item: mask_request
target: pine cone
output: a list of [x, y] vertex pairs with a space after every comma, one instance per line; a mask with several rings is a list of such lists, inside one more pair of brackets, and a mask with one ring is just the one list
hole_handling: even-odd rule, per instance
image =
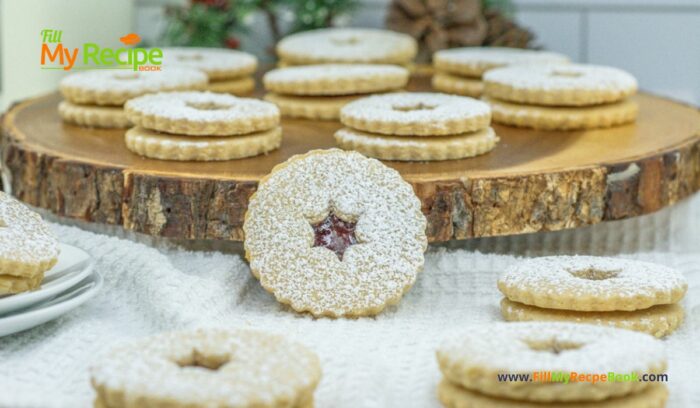
[[481, 0], [392, 0], [387, 15], [386, 24], [389, 29], [409, 34], [417, 40], [420, 50], [417, 58], [418, 62], [428, 62], [435, 51], [446, 48], [481, 45], [487, 33], [486, 22], [481, 12]]
[[496, 9], [488, 9], [483, 13], [488, 25], [487, 33], [483, 42], [484, 46], [495, 46], [519, 48], [532, 48], [532, 42], [534, 39], [534, 34], [527, 29], [519, 26], [514, 22]]

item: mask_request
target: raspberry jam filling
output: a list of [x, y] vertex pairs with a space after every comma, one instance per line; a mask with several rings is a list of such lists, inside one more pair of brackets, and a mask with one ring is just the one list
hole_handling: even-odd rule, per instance
[[324, 220], [317, 224], [312, 225], [314, 232], [314, 247], [324, 247], [334, 252], [338, 257], [342, 261], [345, 250], [350, 246], [356, 244], [357, 240], [355, 236], [355, 231], [356, 223], [344, 221], [331, 212]]

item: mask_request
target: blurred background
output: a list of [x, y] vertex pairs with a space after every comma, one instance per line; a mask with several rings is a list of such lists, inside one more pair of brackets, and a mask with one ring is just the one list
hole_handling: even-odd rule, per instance
[[76, 47], [87, 41], [110, 47], [120, 47], [119, 37], [131, 32], [139, 34], [144, 41], [138, 46], [184, 45], [237, 48], [254, 53], [264, 61], [274, 61], [273, 47], [276, 40], [288, 33], [329, 26], [387, 27], [414, 35], [422, 46], [418, 62], [427, 63], [433, 50], [449, 47], [477, 45], [541, 48], [565, 53], [576, 61], [616, 66], [628, 70], [639, 79], [642, 89], [700, 106], [700, 0], [4, 0], [0, 0], [0, 111], [16, 100], [53, 90], [64, 72], [39, 70], [41, 30], [47, 28], [64, 30], [63, 43]]

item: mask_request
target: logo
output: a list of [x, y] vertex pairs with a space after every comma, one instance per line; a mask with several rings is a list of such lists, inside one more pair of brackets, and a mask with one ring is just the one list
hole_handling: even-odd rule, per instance
[[63, 30], [43, 29], [40, 34], [42, 39], [41, 56], [41, 68], [45, 69], [69, 71], [75, 69], [120, 69], [138, 71], [160, 71], [164, 52], [159, 48], [147, 48], [131, 47], [141, 42], [140, 36], [135, 33], [126, 34], [118, 39], [127, 47], [119, 48], [100, 47], [97, 43], [86, 42], [81, 47], [69, 48], [62, 43]]

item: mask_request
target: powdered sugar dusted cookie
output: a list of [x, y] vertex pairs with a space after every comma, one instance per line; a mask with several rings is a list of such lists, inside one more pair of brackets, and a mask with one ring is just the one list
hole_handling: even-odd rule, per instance
[[58, 108], [59, 114], [64, 122], [70, 123], [82, 126], [104, 128], [128, 128], [130, 124], [122, 107], [118, 106], [77, 105], [64, 100], [59, 103]]
[[132, 123], [146, 128], [168, 133], [195, 136], [222, 136], [237, 135], [269, 130], [277, 126], [280, 118], [279, 109], [273, 104], [255, 99], [239, 98], [230, 95], [205, 92], [176, 92], [147, 95], [129, 101], [125, 106], [126, 115]]
[[471, 132], [484, 129], [489, 125], [491, 118], [491, 109], [486, 103], [467, 97], [434, 93], [410, 93], [406, 92], [369, 96], [350, 103], [341, 109], [341, 122], [345, 125], [355, 129], [376, 133], [391, 135], [432, 136], [452, 135]]
[[431, 84], [435, 90], [446, 93], [479, 98], [483, 92], [483, 82], [479, 79], [455, 76], [447, 73], [437, 72], [433, 75]]
[[180, 332], [161, 334], [116, 348], [97, 360], [91, 369], [91, 382], [97, 394], [96, 405], [113, 408], [162, 407], [270, 407], [309, 407], [313, 405], [313, 394], [321, 376], [320, 362], [317, 356], [303, 345], [287, 340], [280, 336], [253, 331], [208, 329], [189, 332]]
[[207, 91], [221, 93], [228, 93], [239, 96], [249, 96], [255, 89], [255, 80], [251, 77], [243, 77], [241, 78], [237, 78], [226, 80], [211, 82], [205, 88]]
[[59, 252], [58, 243], [56, 238], [38, 214], [32, 211], [24, 205], [4, 192], [0, 192], [0, 282], [0, 294], [14, 293], [35, 288], [40, 284], [45, 271], [49, 269], [56, 263]]
[[273, 103], [278, 106], [282, 115], [286, 117], [325, 120], [337, 120], [340, 116], [340, 110], [349, 103], [362, 97], [355, 95], [327, 96], [307, 96], [281, 95], [273, 93], [269, 93], [264, 96], [265, 101]]
[[421, 211], [421, 204], [410, 185], [394, 170], [373, 159], [366, 158], [358, 153], [333, 149], [313, 151], [293, 157], [278, 166], [259, 183], [258, 189], [250, 199], [244, 225], [246, 255], [252, 271], [264, 288], [274, 294], [277, 300], [300, 312], [309, 312], [316, 316], [355, 316], [376, 314], [388, 305], [398, 303], [403, 294], [412, 286], [423, 265], [427, 241], [425, 233], [426, 220]]
[[483, 99], [489, 103], [492, 109], [492, 114], [494, 122], [513, 126], [531, 128], [539, 130], [574, 130], [603, 128], [635, 122], [638, 111], [638, 104], [631, 100], [624, 100], [620, 102], [598, 105], [577, 107], [555, 106], [545, 106], [527, 105], [507, 102], [491, 98], [485, 97]]
[[504, 297], [501, 302], [501, 314], [508, 321], [557, 321], [581, 323], [615, 327], [647, 333], [657, 337], [663, 337], [671, 333], [683, 323], [684, 314], [683, 308], [677, 304], [651, 306], [650, 308], [633, 311], [587, 312], [540, 308], [511, 301]]
[[60, 91], [67, 100], [75, 104], [98, 105], [111, 105], [118, 106], [122, 105], [128, 100], [144, 94], [165, 91], [203, 89], [207, 83], [207, 76], [202, 72], [194, 69], [182, 68], [170, 68], [155, 72], [138, 72], [123, 70], [93, 70], [69, 75], [60, 82]]
[[434, 66], [438, 70], [474, 78], [480, 78], [485, 72], [494, 68], [517, 64], [565, 64], [570, 60], [564, 55], [552, 52], [500, 47], [466, 47], [441, 50], [432, 55]]
[[44, 272], [39, 272], [29, 277], [17, 276], [5, 274], [0, 275], [0, 296], [10, 294], [14, 294], [28, 291], [36, 289], [41, 285], [44, 277]]
[[524, 260], [508, 268], [498, 280], [498, 288], [509, 300], [545, 308], [585, 311], [627, 311], [643, 309], [656, 305], [676, 303], [683, 297], [687, 289], [687, 282], [679, 271], [657, 264], [623, 259], [586, 256], [552, 256]]
[[654, 383], [640, 392], [625, 396], [598, 401], [585, 401], [561, 403], [550, 403], [519, 401], [489, 396], [466, 389], [443, 379], [438, 386], [438, 399], [447, 408], [661, 408], [665, 407], [668, 396], [668, 389], [664, 384]]
[[248, 53], [235, 50], [211, 48], [183, 47], [169, 47], [163, 49], [163, 65], [168, 70], [172, 67], [183, 67], [196, 69], [204, 72], [212, 82], [240, 77], [254, 73], [257, 67], [257, 58], [253, 55]]
[[348, 128], [343, 128], [337, 131], [334, 136], [338, 145], [344, 149], [357, 151], [368, 156], [384, 160], [419, 161], [426, 161], [449, 160], [471, 157], [483, 154], [493, 149], [499, 140], [492, 128], [489, 128], [475, 132], [457, 135], [433, 137], [389, 136], [371, 134]]
[[[583, 324], [544, 322], [515, 322], [477, 326], [462, 334], [454, 336], [444, 341], [437, 351], [437, 358], [441, 370], [447, 380], [466, 389], [496, 397], [542, 402], [567, 401], [598, 401], [613, 397], [620, 397], [646, 389], [652, 383], [646, 382], [541, 382], [532, 377], [536, 373], [550, 372], [554, 373], [605, 374], [612, 372], [638, 375], [664, 372], [667, 364], [663, 343], [646, 334], [627, 330]], [[498, 374], [530, 374], [532, 381], [499, 381]]]
[[128, 130], [125, 135], [125, 142], [128, 149], [137, 154], [147, 157], [163, 160], [190, 161], [209, 161], [230, 160], [256, 156], [277, 149], [281, 145], [282, 135], [281, 127], [259, 132], [231, 137], [223, 137], [185, 136], [162, 133], [137, 126]]
[[538, 105], [581, 106], [617, 102], [635, 93], [638, 87], [636, 79], [625, 71], [612, 67], [578, 64], [567, 65], [534, 65], [514, 66], [496, 69], [484, 74], [485, 94], [490, 97], [512, 102]]
[[408, 83], [409, 73], [407, 69], [393, 65], [369, 64], [320, 64], [276, 69], [268, 72], [263, 78], [263, 84], [267, 90], [278, 94], [301, 95], [347, 95], [395, 90], [403, 87]]
[[417, 52], [417, 43], [411, 36], [404, 34], [386, 30], [363, 28], [328, 28], [302, 32], [285, 37], [277, 44], [276, 51], [281, 60], [294, 65], [324, 63], [371, 63], [404, 64], [410, 62], [415, 56]]

